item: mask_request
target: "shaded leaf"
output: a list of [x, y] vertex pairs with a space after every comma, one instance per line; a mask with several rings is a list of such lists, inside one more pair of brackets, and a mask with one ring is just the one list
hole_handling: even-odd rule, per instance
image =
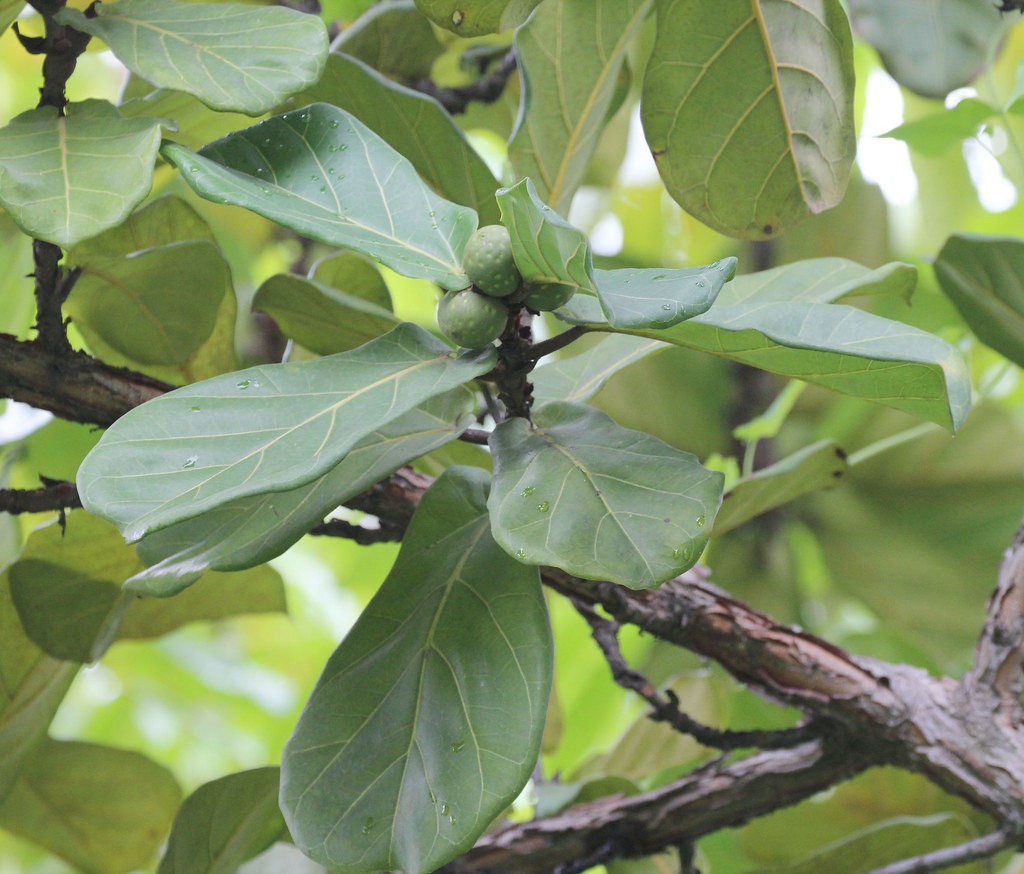
[[846, 454], [833, 440], [823, 440], [803, 448], [784, 459], [738, 480], [724, 493], [722, 506], [716, 518], [713, 536], [719, 536], [753, 518], [810, 492], [833, 487], [844, 477], [847, 471]]
[[391, 573], [327, 665], [284, 751], [281, 806], [295, 842], [311, 857], [338, 871], [402, 870], [410, 874], [431, 871], [466, 850], [525, 785], [538, 754], [551, 683], [552, 661], [550, 631], [537, 569], [515, 562], [492, 540], [486, 506], [487, 473], [471, 468], [453, 468], [439, 478], [421, 501]]
[[231, 774], [201, 786], [184, 801], [174, 821], [166, 849], [158, 869], [158, 874], [230, 874], [246, 861], [262, 852], [287, 830], [278, 806], [279, 772], [278, 767], [266, 767]]
[[341, 32], [332, 45], [332, 50], [358, 59], [383, 74], [408, 79], [430, 76], [433, 63], [443, 52], [443, 47], [428, 20], [417, 10], [414, 0], [378, 0], [369, 10]]
[[116, 227], [88, 239], [76, 246], [69, 256], [70, 263], [76, 266], [84, 266], [92, 256], [127, 255], [175, 243], [202, 241], [215, 243], [216, 239], [208, 224], [189, 203], [177, 196], [168, 195], [152, 201], [133, 213], [123, 222]]
[[189, 92], [214, 109], [259, 115], [276, 107], [285, 97], [316, 81], [323, 69], [328, 50], [327, 31], [321, 18], [280, 7], [256, 8], [245, 4], [181, 2], [177, 0], [121, 0], [97, 5], [91, 18], [74, 9], [63, 9], [54, 17], [60, 22], [101, 39], [130, 70], [158, 87]]
[[539, 404], [549, 401], [584, 401], [595, 395], [616, 372], [658, 350], [667, 348], [666, 344], [650, 339], [619, 334], [610, 334], [594, 347], [570, 358], [560, 359], [543, 365], [531, 374], [535, 402]]
[[493, 349], [457, 354], [420, 327], [407, 323], [356, 350], [301, 363], [260, 366], [215, 378], [171, 392], [129, 412], [112, 426], [81, 465], [78, 476], [79, 491], [86, 508], [114, 522], [130, 541], [238, 498], [292, 488], [312, 481], [336, 465], [360, 440], [412, 408], [490, 370], [496, 354]]
[[904, 141], [916, 152], [931, 157], [940, 157], [954, 147], [960, 145], [963, 140], [976, 136], [984, 122], [998, 112], [994, 107], [976, 98], [966, 98], [951, 108], [900, 125], [880, 136]]
[[454, 438], [473, 421], [471, 414], [475, 398], [467, 388], [461, 386], [384, 425], [353, 448], [337, 466], [312, 483], [292, 490], [240, 499], [147, 536], [137, 546], [140, 558], [152, 566], [130, 578], [125, 587], [139, 593], [163, 597], [176, 593], [208, 569], [233, 570], [251, 567], [281, 553], [336, 507], [405, 464]]
[[267, 120], [214, 143], [195, 153], [177, 144], [166, 143], [161, 151], [199, 194], [213, 201], [241, 206], [293, 230], [323, 242], [360, 251], [404, 275], [432, 280], [451, 290], [469, 285], [461, 266], [461, 251], [476, 227], [475, 212], [436, 197], [420, 179], [408, 161], [362, 123], [342, 110], [323, 104], [316, 104]]
[[1016, 363], [1024, 364], [1024, 241], [1014, 237], [991, 237], [968, 235], [953, 235], [946, 241], [935, 263], [935, 272], [943, 291], [954, 303], [963, 319], [983, 342]]
[[24, 0], [0, 0], [0, 34], [2, 34], [18, 16], [26, 4]]
[[369, 259], [356, 253], [345, 251], [325, 257], [313, 265], [310, 278], [316, 281], [345, 292], [389, 311], [393, 311], [393, 304], [388, 286], [377, 267]]
[[516, 34], [515, 43], [521, 77], [525, 82], [523, 105], [517, 125], [509, 144], [509, 157], [516, 176], [532, 178], [540, 197], [560, 213], [567, 213], [572, 196], [581, 182], [615, 96], [619, 72], [634, 35], [651, 7], [651, 0], [547, 0]]
[[64, 859], [86, 874], [124, 874], [147, 865], [163, 840], [182, 797], [177, 782], [168, 770], [140, 753], [87, 743], [47, 739], [31, 753], [11, 794], [0, 807], [0, 827], [35, 843]]
[[887, 70], [900, 84], [925, 97], [943, 98], [952, 90], [969, 84], [987, 63], [990, 48], [1005, 26], [995, 5], [987, 0], [922, 0], [912, 3], [890, 3], [885, 0], [849, 0], [851, 22], [859, 36], [874, 46]]
[[494, 196], [498, 183], [484, 161], [469, 143], [459, 127], [437, 101], [421, 93], [392, 82], [359, 61], [344, 55], [331, 54], [323, 75], [317, 84], [304, 92], [303, 98], [329, 103], [351, 113], [411, 162], [421, 176], [439, 194], [449, 200], [477, 210], [481, 224], [496, 224], [500, 214]]
[[264, 282], [253, 297], [252, 310], [266, 313], [273, 318], [284, 334], [315, 353], [326, 355], [353, 349], [392, 329], [398, 324], [398, 320], [390, 311], [330, 286], [290, 274], [277, 274]]
[[657, 39], [645, 73], [641, 108], [644, 130], [662, 179], [672, 197], [689, 213], [720, 232], [744, 238], [765, 238], [837, 204], [843, 195], [855, 152], [852, 42], [846, 15], [838, 0], [795, 0], [783, 4], [750, 0], [725, 4], [712, 0], [679, 3], [674, 0], [657, 0]]
[[540, 0], [461, 0], [416, 0], [416, 5], [420, 11], [436, 24], [463, 37], [479, 36], [519, 25]]
[[[197, 98], [186, 92], [152, 88], [137, 77], [131, 77], [122, 94], [119, 110], [126, 117], [153, 117], [175, 119], [175, 141], [196, 149], [231, 132], [252, 124], [252, 118], [242, 114], [217, 111], [208, 107]], [[131, 96], [134, 90], [143, 91], [139, 96]], [[134, 83], [139, 83], [140, 87], [132, 88]]]
[[489, 501], [494, 537], [511, 555], [528, 564], [551, 565], [588, 579], [608, 580], [636, 588], [652, 588], [690, 568], [700, 558], [721, 499], [723, 477], [702, 467], [693, 455], [677, 450], [644, 433], [623, 429], [602, 413], [583, 405], [553, 402], [538, 409], [532, 427], [526, 419], [511, 418], [494, 429], [490, 442], [495, 461], [494, 483]]
[[160, 120], [152, 118], [124, 118], [113, 105], [99, 99], [67, 106], [67, 117], [58, 117], [55, 107], [43, 107], [20, 114], [0, 131], [0, 203], [23, 232], [66, 248], [122, 222], [151, 189], [153, 166], [160, 141]]

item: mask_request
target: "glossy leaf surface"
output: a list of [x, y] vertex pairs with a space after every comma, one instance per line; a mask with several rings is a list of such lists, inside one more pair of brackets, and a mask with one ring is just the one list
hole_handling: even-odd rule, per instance
[[0, 827], [49, 849], [86, 874], [106, 874], [140, 869], [148, 864], [158, 848], [180, 802], [180, 790], [171, 772], [140, 753], [89, 743], [46, 739], [31, 753], [12, 792], [0, 807]]
[[79, 492], [86, 507], [116, 523], [129, 541], [242, 497], [292, 488], [312, 481], [335, 466], [360, 440], [417, 405], [489, 370], [496, 354], [493, 349], [458, 355], [420, 327], [406, 324], [358, 349], [307, 362], [256, 367], [200, 382], [161, 396], [121, 417], [106, 433], [78, 471]]
[[68, 115], [60, 118], [52, 107], [38, 108], [18, 115], [0, 131], [0, 203], [23, 232], [66, 248], [120, 223], [149, 192], [155, 158], [160, 141], [160, 120], [152, 118], [123, 118], [115, 107], [99, 99], [68, 106]]
[[249, 5], [229, 3], [189, 3], [178, 0], [120, 0], [116, 3], [97, 4], [93, 18], [73, 9], [62, 9], [57, 20], [101, 39], [130, 70], [158, 87], [189, 92], [214, 109], [260, 115], [280, 104], [285, 97], [318, 80], [328, 52], [327, 30], [319, 17], [280, 7], [257, 8]]
[[745, 238], [767, 238], [803, 219], [835, 205], [842, 198], [855, 152], [852, 40], [846, 15], [838, 0], [736, 0], [725, 5], [715, 0], [657, 0], [657, 39], [645, 73], [641, 111], [646, 136], [669, 194], [687, 211], [719, 232]]
[[947, 240], [935, 262], [935, 271], [944, 292], [953, 302], [968, 325], [983, 342], [1016, 363], [1024, 363], [1024, 242], [1015, 237], [993, 237], [954, 235]]
[[353, 448], [337, 466], [312, 483], [290, 490], [239, 499], [145, 537], [137, 546], [141, 559], [151, 566], [128, 580], [125, 587], [134, 592], [163, 597], [176, 593], [208, 569], [231, 570], [252, 567], [281, 553], [336, 507], [410, 461], [446, 443], [472, 423], [473, 394], [461, 386], [384, 425]]
[[282, 807], [295, 843], [316, 860], [338, 871], [400, 870], [413, 874], [432, 871], [467, 849], [524, 786], [537, 758], [550, 689], [552, 662], [550, 632], [537, 569], [515, 562], [492, 540], [486, 505], [487, 474], [474, 468], [453, 468], [440, 477], [420, 502], [392, 572], [327, 665], [285, 750], [282, 769]]
[[644, 433], [621, 428], [607, 416], [585, 405], [551, 402], [537, 410], [532, 428], [525, 419], [514, 418], [500, 424], [493, 432], [490, 442], [495, 461], [494, 482], [488, 504], [495, 538], [511, 555], [528, 564], [552, 565], [587, 579], [608, 580], [635, 588], [652, 588], [693, 566], [706, 544], [722, 495], [722, 475], [705, 469], [692, 454], [677, 450]]
[[345, 55], [331, 54], [323, 75], [317, 84], [304, 92], [303, 97], [331, 104], [351, 113], [410, 161], [424, 180], [443, 197], [478, 211], [481, 225], [496, 223], [500, 215], [493, 195], [499, 185], [485, 163], [447, 112], [432, 98], [391, 81], [361, 62]]
[[161, 151], [200, 195], [216, 202], [242, 206], [284, 226], [326, 243], [358, 250], [404, 275], [432, 280], [451, 290], [469, 285], [461, 266], [461, 252], [477, 223], [475, 212], [437, 197], [418, 176], [411, 164], [364, 124], [342, 110], [321, 103], [272, 118], [211, 144], [197, 153], [170, 142]]
[[241, 864], [262, 852], [287, 831], [278, 806], [279, 768], [265, 767], [231, 774], [203, 785], [185, 799], [174, 821], [165, 852], [158, 869], [158, 874], [225, 874], [236, 871]]
[[509, 157], [517, 177], [531, 177], [541, 198], [562, 214], [567, 214], [572, 196], [581, 182], [612, 103], [624, 58], [635, 34], [651, 8], [652, 0], [547, 0], [516, 34], [515, 43], [520, 72], [525, 82], [523, 109], [509, 146]]

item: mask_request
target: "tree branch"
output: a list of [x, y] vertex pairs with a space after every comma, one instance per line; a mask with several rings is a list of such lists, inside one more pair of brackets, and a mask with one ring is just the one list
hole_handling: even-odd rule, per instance
[[466, 86], [454, 87], [442, 87], [426, 77], [415, 81], [412, 86], [416, 90], [435, 99], [451, 114], [459, 114], [466, 111], [471, 102], [493, 103], [500, 98], [512, 73], [516, 69], [517, 63], [514, 49], [509, 49], [496, 69], [491, 73]]
[[35, 513], [51, 511], [61, 511], [82, 507], [81, 501], [75, 484], [70, 482], [44, 480], [45, 486], [35, 489], [0, 489], [0, 511], [14, 515], [24, 513]]
[[1001, 831], [997, 831], [954, 847], [947, 848], [872, 870], [867, 874], [928, 874], [932, 872], [982, 859], [987, 859], [1012, 846], [1015, 842], [1011, 836]]

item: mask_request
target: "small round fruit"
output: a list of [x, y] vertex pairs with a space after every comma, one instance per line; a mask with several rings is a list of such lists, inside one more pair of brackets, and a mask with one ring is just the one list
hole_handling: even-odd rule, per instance
[[488, 345], [500, 336], [504, 329], [508, 316], [508, 309], [502, 301], [482, 295], [470, 289], [448, 293], [440, 300], [437, 310], [437, 322], [442, 333], [453, 342], [463, 347], [480, 348]]
[[468, 240], [463, 253], [463, 267], [472, 283], [484, 294], [494, 297], [504, 297], [512, 294], [520, 285], [521, 277], [513, 259], [509, 231], [503, 225], [487, 225], [477, 230]]
[[523, 302], [528, 308], [538, 311], [553, 311], [564, 305], [572, 298], [576, 291], [576, 287], [557, 283], [539, 283], [526, 288], [526, 295]]

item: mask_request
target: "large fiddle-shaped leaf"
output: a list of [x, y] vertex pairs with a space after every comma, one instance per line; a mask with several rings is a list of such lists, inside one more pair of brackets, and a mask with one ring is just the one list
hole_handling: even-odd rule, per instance
[[416, 0], [416, 5], [421, 12], [437, 24], [463, 37], [479, 36], [519, 25], [540, 0], [447, 0]]
[[493, 348], [457, 354], [420, 327], [405, 323], [384, 336], [350, 352], [304, 362], [255, 367], [190, 385], [155, 399], [125, 415], [110, 428], [82, 464], [78, 477], [79, 492], [87, 509], [116, 523], [129, 541], [242, 497], [298, 487], [331, 470], [360, 440], [412, 408], [488, 371], [496, 358]]
[[325, 102], [350, 112], [408, 159], [433, 189], [445, 198], [476, 210], [482, 224], [497, 223], [499, 216], [494, 194], [499, 185], [479, 154], [475, 151], [449, 113], [433, 98], [393, 82], [361, 62], [345, 55], [332, 54], [318, 83], [304, 92], [303, 98]]
[[490, 442], [495, 461], [494, 482], [488, 504], [495, 538], [514, 557], [529, 564], [553, 565], [587, 579], [609, 580], [636, 588], [652, 588], [685, 571], [697, 561], [706, 544], [722, 495], [723, 475], [705, 469], [692, 454], [677, 450], [646, 434], [621, 428], [606, 415], [584, 405], [553, 402], [538, 409], [533, 424], [522, 418], [509, 419], [494, 430]]
[[227, 3], [193, 3], [180, 0], [121, 0], [115, 3], [96, 4], [90, 17], [75, 9], [64, 9], [55, 16], [60, 22], [101, 39], [131, 71], [159, 87], [189, 92], [214, 109], [259, 115], [279, 105], [284, 98], [319, 79], [329, 50], [326, 29], [320, 17], [277, 6], [257, 8], [250, 5]]
[[535, 402], [539, 404], [549, 401], [584, 401], [595, 395], [616, 372], [667, 346], [655, 340], [622, 334], [609, 334], [594, 347], [572, 357], [546, 363], [531, 374]]
[[341, 53], [358, 59], [383, 75], [406, 81], [429, 76], [434, 62], [444, 51], [444, 47], [430, 23], [417, 9], [414, 0], [377, 0], [341, 31], [332, 43], [332, 53]]
[[252, 567], [281, 553], [336, 507], [410, 461], [448, 442], [472, 423], [473, 393], [463, 386], [426, 403], [378, 429], [353, 448], [337, 466], [312, 483], [294, 489], [243, 498], [146, 536], [137, 546], [140, 558], [151, 566], [129, 578], [124, 588], [137, 593], [164, 597], [180, 591], [207, 570], [235, 570]]
[[615, 95], [619, 72], [634, 35], [650, 9], [653, 0], [547, 0], [516, 34], [515, 46], [524, 88], [523, 106], [509, 146], [509, 157], [516, 175], [530, 177], [538, 187], [541, 197], [559, 212], [567, 214], [572, 195], [581, 182]]
[[181, 792], [173, 776], [167, 769], [140, 753], [84, 742], [46, 739], [37, 747], [27, 759], [12, 792], [0, 808], [0, 827], [50, 850], [86, 874], [107, 874], [145, 868], [156, 852], [180, 802]]
[[765, 238], [836, 204], [842, 198], [855, 153], [853, 56], [849, 24], [839, 0], [736, 0], [724, 4], [717, 0], [657, 0], [657, 39], [645, 74], [641, 108], [645, 134], [668, 192], [688, 212], [718, 231], [743, 238]]
[[0, 203], [23, 232], [66, 248], [122, 222], [150, 190], [154, 163], [160, 141], [160, 120], [148, 117], [125, 118], [107, 101], [91, 100], [67, 106], [67, 116], [59, 116], [54, 107], [41, 107], [21, 114], [0, 130]]
[[477, 469], [456, 467], [443, 474], [421, 500], [390, 575], [328, 663], [284, 751], [281, 802], [294, 842], [314, 859], [338, 872], [401, 870], [409, 874], [430, 872], [468, 849], [525, 785], [538, 754], [550, 690], [552, 663], [550, 631], [537, 569], [515, 562], [492, 540], [486, 504], [488, 475]]
[[965, 321], [982, 341], [1017, 364], [1024, 364], [1024, 241], [1014, 237], [993, 237], [954, 235], [947, 240], [935, 263], [935, 271], [943, 290], [956, 306]]
[[477, 224], [475, 211], [439, 198], [421, 180], [412, 165], [369, 128], [341, 109], [324, 104], [315, 104], [273, 118], [232, 134], [196, 153], [178, 144], [166, 143], [161, 151], [200, 195], [216, 202], [241, 206], [302, 234], [330, 244], [355, 249], [405, 275], [432, 280], [451, 290], [469, 285], [461, 266], [461, 252]]
[[851, 21], [859, 36], [876, 48], [886, 69], [900, 84], [923, 96], [942, 99], [953, 89], [968, 85], [986, 66], [994, 43], [1006, 26], [995, 4], [984, 0], [918, 0], [912, 3], [891, 3], [884, 0], [849, 0]]
[[201, 786], [184, 801], [176, 817], [157, 874], [228, 874], [237, 870], [242, 863], [259, 854], [285, 833], [285, 826], [278, 806], [279, 768], [266, 767], [230, 774]]

